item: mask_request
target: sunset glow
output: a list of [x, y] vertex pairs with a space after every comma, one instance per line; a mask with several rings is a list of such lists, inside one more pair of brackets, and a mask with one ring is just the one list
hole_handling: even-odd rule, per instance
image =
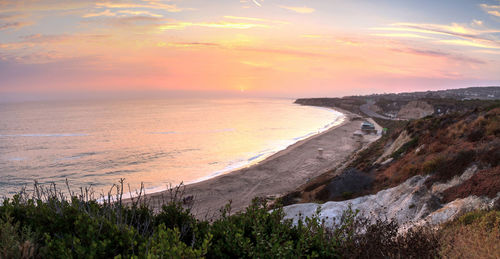
[[386, 0], [382, 1], [258, 0], [209, 1], [183, 0], [88, 1], [84, 0], [0, 0], [0, 93], [107, 91], [219, 91], [238, 94], [292, 97], [303, 96], [338, 96], [356, 94], [426, 90], [500, 84], [500, 1], [404, 1]]

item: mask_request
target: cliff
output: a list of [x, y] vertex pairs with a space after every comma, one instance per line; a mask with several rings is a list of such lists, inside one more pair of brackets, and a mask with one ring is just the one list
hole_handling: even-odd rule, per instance
[[[359, 153], [344, 166], [314, 179], [297, 190], [284, 197], [285, 204], [299, 203], [284, 207], [288, 217], [296, 220], [299, 214], [307, 216], [314, 212], [318, 206], [322, 209], [320, 216], [330, 222], [339, 217], [344, 209], [350, 204], [364, 215], [376, 219], [393, 218], [403, 225], [410, 223], [419, 224], [426, 222], [438, 224], [448, 221], [470, 210], [490, 208], [500, 205], [500, 101], [483, 101], [481, 105], [463, 112], [437, 116], [431, 116], [411, 121], [392, 129], [392, 133], [385, 136], [376, 142], [369, 148]], [[326, 202], [319, 206], [311, 201]]]

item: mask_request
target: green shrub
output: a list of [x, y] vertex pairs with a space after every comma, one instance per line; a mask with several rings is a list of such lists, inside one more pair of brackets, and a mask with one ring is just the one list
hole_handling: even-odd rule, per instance
[[331, 258], [338, 256], [336, 252], [336, 244], [318, 217], [308, 218], [294, 225], [291, 220], [284, 220], [284, 213], [282, 209], [278, 208], [269, 212], [265, 200], [255, 199], [245, 212], [232, 215], [229, 214], [229, 206], [223, 209], [221, 218], [213, 223], [211, 229], [213, 236], [213, 241], [206, 258], [298, 258], [302, 257]]
[[146, 254], [148, 259], [159, 258], [200, 258], [205, 256], [207, 252], [208, 247], [210, 243], [211, 235], [209, 235], [203, 239], [201, 247], [197, 249], [192, 247], [181, 241], [181, 234], [177, 228], [166, 228], [164, 224], [160, 224], [155, 231], [150, 240], [149, 245], [149, 250], [143, 243], [143, 253], [140, 254]]
[[0, 218], [0, 258], [27, 258], [34, 257], [36, 252], [35, 241], [36, 239], [30, 229], [25, 227], [20, 228], [19, 223], [13, 223], [13, 218], [7, 214]]

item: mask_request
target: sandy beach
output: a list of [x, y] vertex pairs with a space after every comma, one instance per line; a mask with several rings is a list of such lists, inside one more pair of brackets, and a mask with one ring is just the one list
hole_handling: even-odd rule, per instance
[[[194, 200], [192, 211], [198, 218], [210, 217], [217, 214], [219, 210], [231, 200], [232, 204], [232, 212], [242, 211], [251, 201], [255, 197], [266, 197], [271, 198], [280, 196], [295, 189], [309, 180], [343, 163], [353, 153], [379, 138], [379, 136], [374, 135], [354, 136], [354, 132], [359, 129], [363, 121], [359, 115], [335, 108], [346, 116], [341, 124], [333, 127], [326, 131], [296, 143], [264, 160], [257, 164], [204, 181], [187, 185], [185, 189], [184, 197], [192, 196]], [[169, 191], [165, 191], [146, 195], [154, 204], [158, 204], [169, 195]], [[318, 157], [318, 148], [323, 148], [323, 157]], [[376, 125], [379, 131], [380, 127]]]

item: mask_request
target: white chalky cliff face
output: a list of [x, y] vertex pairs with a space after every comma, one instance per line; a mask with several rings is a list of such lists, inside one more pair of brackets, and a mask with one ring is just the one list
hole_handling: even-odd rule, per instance
[[445, 204], [441, 204], [439, 199], [442, 192], [447, 189], [462, 183], [472, 177], [477, 170], [477, 167], [473, 166], [465, 171], [461, 176], [452, 179], [446, 183], [436, 183], [428, 189], [424, 183], [428, 176], [415, 176], [409, 179], [405, 182], [393, 188], [383, 190], [373, 195], [369, 195], [349, 200], [337, 202], [327, 202], [323, 204], [308, 203], [302, 204], [296, 204], [284, 207], [285, 218], [292, 219], [296, 222], [300, 218], [311, 217], [317, 210], [319, 206], [321, 208], [319, 216], [328, 225], [332, 226], [335, 221], [338, 223], [343, 212], [350, 206], [354, 210], [359, 210], [359, 215], [366, 217], [374, 221], [378, 219], [385, 220], [385, 219], [396, 220], [401, 227], [406, 227], [428, 223], [432, 225], [436, 225], [452, 219], [460, 215], [465, 212], [477, 209], [482, 209], [491, 208], [496, 200], [500, 198], [500, 193], [494, 198], [470, 196], [462, 199], [457, 199], [451, 202]]

